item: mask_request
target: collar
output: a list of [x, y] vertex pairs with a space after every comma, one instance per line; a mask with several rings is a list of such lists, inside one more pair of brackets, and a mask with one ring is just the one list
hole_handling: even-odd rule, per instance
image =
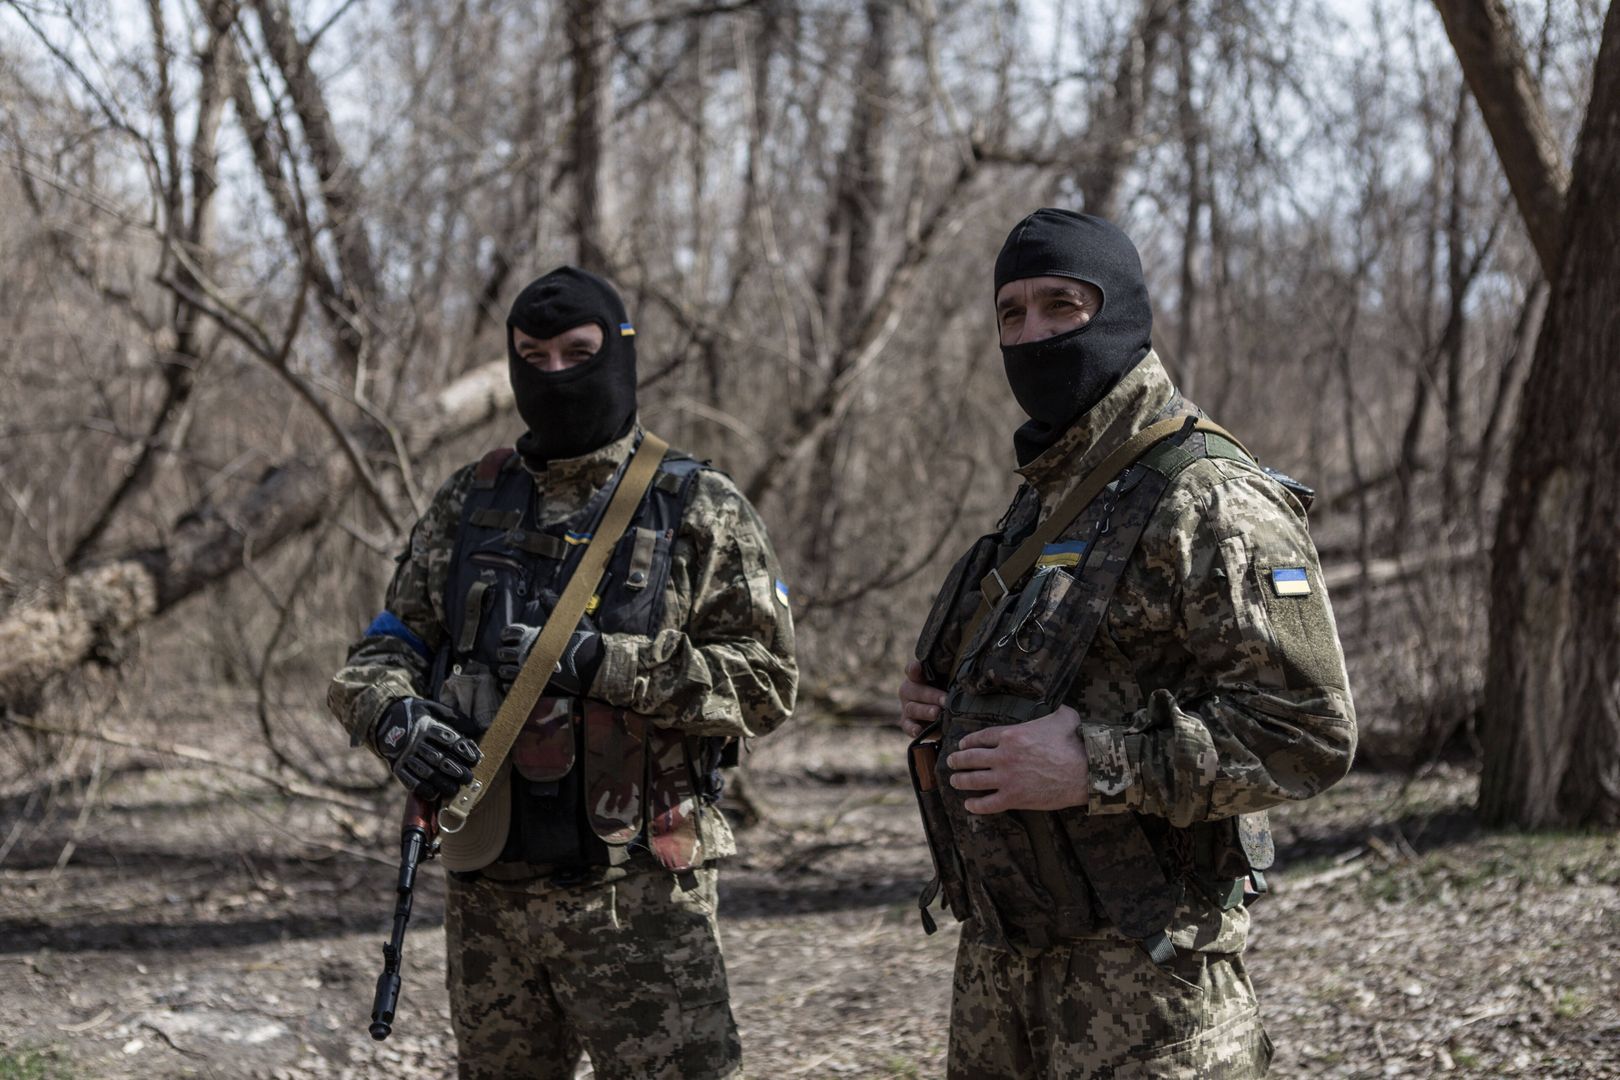
[[639, 420], [626, 435], [586, 454], [576, 457], [535, 463], [521, 453], [521, 439], [519, 443], [519, 459], [523, 467], [531, 476], [539, 493], [547, 502], [578, 503], [582, 505], [612, 477], [614, 473], [630, 455], [642, 433]]
[[1016, 472], [1038, 492], [1044, 511], [1057, 505], [1092, 469], [1136, 432], [1149, 425], [1177, 393], [1157, 354], [1150, 351], [1103, 399], [1077, 419], [1057, 442]]

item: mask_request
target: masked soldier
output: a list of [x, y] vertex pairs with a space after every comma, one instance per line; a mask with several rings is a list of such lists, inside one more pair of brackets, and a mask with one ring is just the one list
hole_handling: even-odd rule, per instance
[[[716, 926], [716, 863], [736, 850], [729, 826], [713, 805], [739, 739], [771, 731], [792, 712], [797, 680], [787, 591], [762, 522], [729, 477], [673, 450], [664, 456], [503, 768], [461, 831], [446, 836], [448, 985], [463, 1078], [572, 1077], [583, 1048], [601, 1077], [724, 1077], [738, 1075], [740, 1056]], [[593, 274], [565, 266], [531, 283], [517, 298], [507, 324], [511, 383], [526, 434], [450, 476], [415, 527], [378, 615], [331, 684], [328, 704], [353, 738], [381, 755], [408, 789], [429, 800], [446, 799], [465, 783], [481, 755], [477, 744], [525, 662], [643, 435], [637, 423], [634, 330], [613, 287]]]
[[1247, 1077], [1264, 1075], [1272, 1054], [1242, 957], [1250, 917], [1244, 902], [1262, 891], [1272, 852], [1265, 808], [1314, 795], [1346, 774], [1356, 744], [1353, 711], [1340, 645], [1305, 516], [1310, 490], [1255, 463], [1246, 450], [1175, 389], [1150, 344], [1151, 313], [1137, 250], [1118, 228], [1093, 216], [1042, 208], [1014, 227], [995, 263], [995, 305], [1007, 378], [1028, 419], [1013, 437], [1022, 485], [998, 527], [959, 560], [937, 599], [899, 692], [924, 821], [939, 876], [922, 895], [925, 927], [935, 894], [965, 923], [954, 977], [949, 1058], [950, 1077]]

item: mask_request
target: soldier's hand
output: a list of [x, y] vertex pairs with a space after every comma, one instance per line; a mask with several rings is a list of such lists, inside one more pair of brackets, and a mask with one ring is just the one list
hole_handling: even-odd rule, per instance
[[1067, 705], [1050, 714], [1021, 724], [988, 727], [965, 735], [956, 751], [947, 757], [951, 785], [958, 790], [985, 793], [965, 799], [964, 807], [973, 814], [989, 814], [1012, 810], [1051, 811], [1084, 804], [1089, 799], [1088, 760], [1078, 729], [1079, 714]]
[[[605, 649], [601, 634], [591, 616], [585, 615], [565, 646], [548, 682], [545, 692], [553, 696], [583, 696], [588, 692], [603, 661]], [[505, 627], [500, 634], [500, 645], [497, 650], [497, 677], [508, 688], [514, 683], [540, 635], [541, 627], [514, 623]]]
[[471, 776], [471, 771], [482, 756], [475, 741], [462, 732], [469, 723], [451, 708], [430, 700], [406, 698], [393, 701], [378, 722], [374, 736], [375, 747], [389, 763], [393, 773], [410, 792], [428, 801], [436, 801], [451, 797]]
[[897, 690], [901, 708], [898, 723], [908, 736], [914, 738], [928, 725], [939, 719], [941, 710], [946, 698], [946, 693], [923, 682], [925, 677], [920, 661], [912, 660], [907, 665], [904, 679]]

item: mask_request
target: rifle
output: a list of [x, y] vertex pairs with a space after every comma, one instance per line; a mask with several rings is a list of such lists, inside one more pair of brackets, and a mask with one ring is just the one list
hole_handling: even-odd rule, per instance
[[401, 987], [401, 959], [405, 932], [412, 910], [414, 884], [418, 865], [424, 859], [431, 859], [436, 852], [437, 808], [411, 793], [406, 801], [401, 833], [401, 857], [391, 939], [383, 945], [384, 966], [376, 986], [369, 1030], [372, 1037], [379, 1041], [386, 1039], [391, 1031]]

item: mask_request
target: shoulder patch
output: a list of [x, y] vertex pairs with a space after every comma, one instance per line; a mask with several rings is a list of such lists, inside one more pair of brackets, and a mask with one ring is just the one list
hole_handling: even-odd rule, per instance
[[1270, 572], [1271, 582], [1274, 593], [1280, 597], [1306, 596], [1310, 594], [1311, 590], [1306, 568], [1301, 566], [1298, 567], [1275, 567]]

